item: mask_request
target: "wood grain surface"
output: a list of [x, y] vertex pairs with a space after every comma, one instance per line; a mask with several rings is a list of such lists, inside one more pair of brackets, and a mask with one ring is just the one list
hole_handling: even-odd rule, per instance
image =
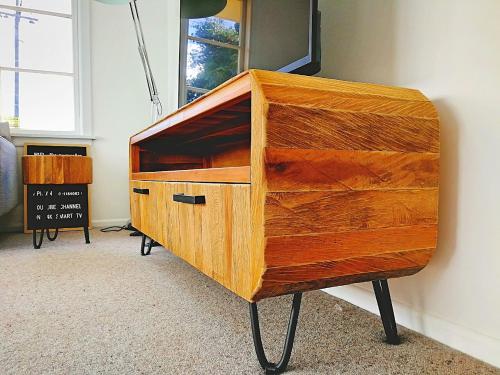
[[92, 158], [83, 156], [65, 155], [26, 155], [22, 157], [23, 181], [24, 185], [31, 184], [92, 184]]
[[365, 94], [354, 91], [336, 91], [302, 87], [298, 90], [290, 90], [289, 86], [281, 84], [262, 84], [261, 86], [266, 95], [266, 100], [270, 103], [276, 104], [285, 103], [289, 105], [298, 106], [306, 108], [327, 109], [334, 109], [337, 111], [346, 111], [354, 113], [370, 113], [382, 115], [405, 116], [410, 116], [416, 118], [426, 118], [433, 119], [437, 118], [437, 113], [432, 103], [423, 99], [415, 100], [396, 99], [389, 97], [385, 97], [380, 94], [376, 95]]
[[[250, 186], [237, 184], [213, 184], [169, 183], [146, 181], [131, 181], [130, 189], [132, 212], [132, 225], [148, 236], [152, 238], [199, 270], [239, 295], [251, 295], [251, 280], [250, 229]], [[196, 205], [176, 202], [172, 199], [174, 194], [205, 196], [206, 203]], [[148, 189], [150, 194], [135, 194], [133, 188]]]
[[383, 278], [407, 276], [423, 268], [428, 262], [436, 247], [437, 237], [439, 171], [439, 119], [433, 104], [418, 91], [400, 88], [313, 78], [258, 71], [253, 74], [267, 110], [262, 121], [265, 133], [261, 159], [265, 177], [261, 194], [264, 198], [264, 265], [261, 278], [252, 298], [256, 300], [276, 295]]
[[414, 118], [406, 116], [386, 116], [377, 114], [359, 113], [310, 108], [280, 104], [270, 104], [267, 125], [267, 146], [272, 147], [350, 150], [385, 151], [416, 152], [437, 152], [439, 148], [439, 123], [437, 119]]
[[179, 170], [152, 172], [140, 172], [132, 173], [132, 179], [137, 180], [177, 181], [204, 182], [220, 182], [243, 183], [250, 183], [250, 167], [246, 166], [241, 167], [233, 167], [213, 168], [201, 169]]
[[437, 211], [438, 189], [431, 189], [403, 190], [330, 192], [332, 191], [305, 192], [267, 193], [265, 204], [266, 208], [265, 217], [266, 235], [271, 236], [314, 233], [406, 226], [422, 224], [437, 224]]
[[431, 188], [438, 186], [439, 155], [435, 153], [395, 152], [383, 152], [305, 149], [265, 148], [265, 164], [268, 190], [273, 192], [286, 191], [310, 191], [325, 190], [338, 191], [361, 190], [373, 190]]
[[[419, 90], [252, 70], [246, 72], [131, 138], [131, 184], [158, 186], [151, 189], [151, 198], [137, 197], [132, 198], [134, 224], [142, 227], [153, 237], [198, 269], [249, 302], [282, 294], [386, 278], [407, 276], [419, 271], [428, 263], [437, 246], [439, 178], [439, 118], [434, 106]], [[171, 204], [169, 196], [179, 193], [207, 196], [207, 205]], [[142, 211], [158, 209], [149, 219]]]
[[339, 261], [344, 260], [348, 262], [351, 257], [372, 256], [401, 251], [408, 251], [433, 248], [437, 239], [437, 227], [434, 223], [429, 225], [416, 225], [344, 232], [315, 233], [302, 235], [272, 236], [268, 237], [265, 252], [266, 263], [268, 267], [275, 267], [296, 266], [315, 263], [327, 262], [332, 260]]

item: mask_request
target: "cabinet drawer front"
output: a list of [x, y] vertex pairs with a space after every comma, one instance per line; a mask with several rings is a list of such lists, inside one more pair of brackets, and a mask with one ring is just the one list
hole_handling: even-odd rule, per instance
[[130, 188], [132, 223], [134, 227], [160, 243], [166, 248], [192, 265], [239, 295], [249, 296], [251, 292], [250, 233], [251, 229], [250, 218], [250, 185], [242, 184], [205, 184], [157, 182], [143, 181], [131, 181]]
[[164, 189], [167, 193], [167, 235], [170, 241], [172, 252], [182, 258], [207, 275], [213, 278], [230, 289], [235, 290], [250, 287], [250, 260], [249, 255], [250, 233], [250, 186], [241, 184], [194, 184], [180, 183], [172, 184]]
[[143, 181], [131, 181], [130, 186], [131, 211], [132, 225], [140, 231], [148, 236], [161, 243], [164, 243], [165, 226], [166, 216], [166, 208], [164, 203], [165, 197], [164, 187], [162, 183]]

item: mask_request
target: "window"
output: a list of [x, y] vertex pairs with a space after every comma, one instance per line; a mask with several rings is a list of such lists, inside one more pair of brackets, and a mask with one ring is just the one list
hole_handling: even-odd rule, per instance
[[83, 133], [79, 125], [78, 57], [78, 46], [76, 14], [78, 9], [77, 0], [0, 0], [0, 120], [9, 122], [15, 133], [38, 132]]
[[179, 104], [183, 105], [199, 97], [239, 73], [242, 69], [243, 53], [244, 49], [243, 44], [244, 37], [243, 35], [246, 6], [246, 0], [228, 0], [226, 7], [216, 16], [198, 19], [181, 19], [180, 61]]

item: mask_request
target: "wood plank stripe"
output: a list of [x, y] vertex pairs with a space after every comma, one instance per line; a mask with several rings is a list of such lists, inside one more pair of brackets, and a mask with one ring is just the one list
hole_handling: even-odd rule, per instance
[[304, 282], [322, 279], [331, 279], [348, 275], [361, 275], [367, 273], [376, 273], [394, 270], [416, 269], [424, 267], [435, 250], [433, 249], [422, 250], [404, 251], [401, 252], [351, 258], [347, 260], [332, 261], [310, 265], [291, 267], [278, 267], [268, 268], [263, 277], [266, 285], [295, 283], [296, 281]]
[[407, 153], [380, 151], [376, 152], [341, 150], [289, 149], [267, 147], [265, 151], [265, 165], [268, 188], [270, 192], [288, 191], [331, 190], [336, 191], [411, 188], [426, 188], [437, 187], [439, 182], [439, 155], [432, 153]]
[[223, 221], [224, 227], [224, 246], [223, 244], [225, 250], [223, 255], [225, 260], [224, 269], [224, 285], [232, 286], [233, 264], [233, 193], [234, 189], [230, 184], [225, 186], [221, 186], [221, 193], [222, 195], [224, 212], [223, 213], [224, 217]]
[[270, 193], [266, 194], [265, 211], [265, 230], [266, 236], [274, 236], [316, 233], [354, 231], [365, 229], [406, 226], [424, 224], [437, 224], [437, 214], [438, 189], [421, 190], [365, 191], [333, 192], [305, 192], [283, 193]]
[[289, 284], [265, 282], [265, 286], [252, 295], [252, 301], [258, 301], [262, 299], [287, 294], [298, 292], [303, 292], [344, 285], [382, 279], [387, 279], [397, 277], [409, 276], [414, 274], [421, 270], [424, 266], [419, 266], [411, 268], [406, 268], [402, 270], [395, 269], [391, 270], [376, 272], [371, 272], [355, 275], [348, 274], [341, 276], [336, 276], [332, 278], [328, 278], [305, 281], [299, 281]]
[[345, 112], [270, 103], [269, 107], [267, 127], [267, 146], [279, 148], [301, 148], [324, 149], [417, 152], [439, 152], [439, 121], [435, 119], [421, 119], [399, 116], [386, 116], [373, 114]]
[[177, 182], [177, 181], [200, 182], [211, 182], [215, 183], [219, 182], [224, 183], [228, 182], [233, 183], [250, 183], [250, 166], [243, 166], [241, 167], [235, 167], [213, 168], [180, 170], [151, 172], [140, 172], [131, 174], [131, 178], [134, 180], [145, 180], [168, 181]]
[[407, 227], [389, 228], [352, 232], [330, 233], [307, 235], [298, 235], [274, 237], [268, 237], [265, 252], [265, 259], [267, 267], [295, 266], [321, 262], [345, 260], [361, 256], [368, 256], [412, 250], [436, 248], [437, 239], [437, 225], [421, 225]]
[[316, 88], [326, 90], [349, 92], [378, 95], [396, 99], [429, 101], [422, 93], [417, 90], [383, 85], [366, 83], [342, 81], [329, 78], [313, 77], [309, 77], [298, 75], [293, 75], [277, 72], [273, 72], [258, 70], [251, 70], [261, 84], [272, 84], [277, 83], [296, 88]]
[[408, 116], [418, 118], [437, 119], [438, 115], [434, 106], [430, 101], [412, 100], [399, 100], [371, 94], [325, 90], [313, 88], [306, 88], [294, 89], [287, 86], [275, 84], [263, 84], [262, 88], [268, 102], [294, 105], [304, 107], [319, 108], [364, 113], [371, 113], [385, 115]]

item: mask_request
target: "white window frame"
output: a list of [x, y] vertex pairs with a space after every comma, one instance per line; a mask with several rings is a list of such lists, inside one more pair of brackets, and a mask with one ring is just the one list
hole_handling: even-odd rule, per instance
[[246, 57], [246, 50], [245, 46], [246, 40], [247, 14], [247, 2], [250, 0], [242, 0], [242, 10], [240, 26], [240, 42], [237, 46], [232, 44], [220, 42], [214, 40], [188, 35], [189, 20], [181, 18], [180, 27], [180, 41], [179, 72], [179, 86], [178, 99], [179, 107], [187, 103], [187, 91], [193, 91], [201, 94], [205, 94], [211, 91], [207, 89], [189, 86], [186, 83], [187, 51], [187, 47], [190, 40], [196, 42], [208, 44], [220, 47], [234, 49], [238, 51], [238, 67], [237, 72], [241, 73], [244, 68], [244, 64]]
[[91, 105], [90, 44], [90, 2], [86, 1], [72, 0], [72, 14], [67, 14], [6, 5], [2, 4], [2, 0], [0, 0], [0, 9], [28, 12], [72, 19], [73, 35], [73, 73], [66, 73], [54, 71], [36, 70], [29, 69], [4, 67], [0, 66], [0, 69], [12, 71], [27, 72], [43, 74], [70, 76], [74, 78], [74, 117], [75, 119], [74, 130], [68, 131], [38, 130], [24, 129], [15, 127], [11, 127], [11, 135], [21, 137], [75, 138], [92, 139]]

